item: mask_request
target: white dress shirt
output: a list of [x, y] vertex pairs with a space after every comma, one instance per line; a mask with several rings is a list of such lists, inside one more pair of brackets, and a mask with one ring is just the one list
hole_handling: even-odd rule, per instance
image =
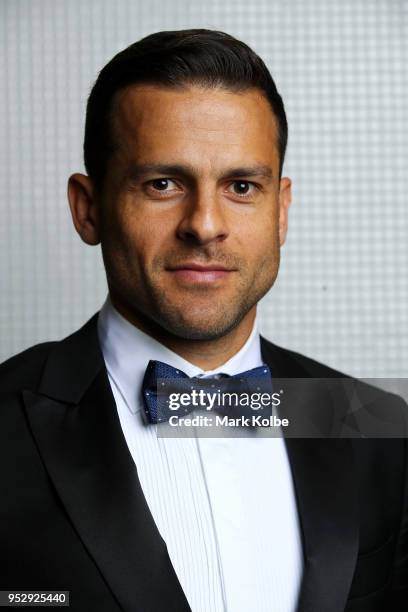
[[243, 347], [223, 365], [207, 372], [192, 364], [141, 331], [121, 316], [113, 306], [108, 296], [98, 316], [98, 334], [123, 433], [136, 467], [143, 492], [158, 529], [166, 544], [172, 564], [193, 612], [295, 612], [303, 566], [303, 557], [297, 511], [289, 463], [282, 438], [259, 437], [256, 428], [250, 437], [200, 438], [172, 438], [158, 437], [156, 427], [145, 422], [141, 386], [146, 367], [150, 359], [162, 361], [192, 376], [223, 373], [232, 375], [263, 365], [257, 317], [250, 336]]

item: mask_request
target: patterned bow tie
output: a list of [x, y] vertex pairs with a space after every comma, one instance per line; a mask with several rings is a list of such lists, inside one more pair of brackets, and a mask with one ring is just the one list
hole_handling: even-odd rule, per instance
[[[155, 424], [167, 421], [172, 415], [185, 416], [196, 409], [203, 409], [209, 410], [208, 406], [193, 401], [205, 398], [210, 402], [211, 409], [227, 416], [251, 416], [259, 414], [269, 417], [272, 413], [272, 406], [265, 406], [260, 410], [248, 405], [231, 406], [220, 403], [221, 394], [240, 394], [240, 400], [246, 394], [256, 393], [258, 396], [262, 393], [272, 394], [272, 379], [269, 367], [265, 365], [231, 376], [221, 374], [222, 378], [211, 378], [189, 377], [182, 371], [160, 361], [150, 360], [143, 379], [142, 392], [146, 415], [149, 422]], [[189, 405], [186, 401], [174, 407], [174, 396], [179, 397], [185, 394], [189, 396], [192, 401]], [[212, 403], [208, 398], [212, 395]]]

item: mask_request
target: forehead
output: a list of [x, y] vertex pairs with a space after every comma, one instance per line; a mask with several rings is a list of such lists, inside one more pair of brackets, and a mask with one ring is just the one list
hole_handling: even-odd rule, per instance
[[218, 88], [214, 89], [197, 86], [189, 86], [182, 89], [172, 89], [151, 85], [131, 85], [117, 92], [113, 101], [112, 126], [117, 153], [121, 159], [147, 160], [168, 159], [187, 160], [195, 165], [224, 163], [229, 161], [255, 159], [259, 162], [271, 163], [278, 159], [277, 138], [277, 122], [268, 101], [260, 91], [252, 89], [237, 93]]

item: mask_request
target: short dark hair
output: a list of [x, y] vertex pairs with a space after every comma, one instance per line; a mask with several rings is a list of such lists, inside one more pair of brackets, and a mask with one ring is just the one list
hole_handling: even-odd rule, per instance
[[225, 32], [206, 29], [188, 29], [173, 31], [162, 31], [151, 34], [130, 45], [112, 58], [101, 70], [88, 98], [86, 114], [84, 146], [84, 160], [86, 171], [93, 181], [97, 191], [101, 191], [109, 159], [114, 150], [115, 145], [112, 132], [112, 98], [117, 91], [131, 84], [152, 84], [177, 89], [187, 85], [220, 86], [234, 92], [243, 91], [250, 88], [258, 88], [268, 100], [277, 121], [278, 129], [278, 150], [280, 161], [279, 177], [281, 176], [288, 135], [288, 128], [283, 102], [270, 73], [264, 62], [249, 46]]

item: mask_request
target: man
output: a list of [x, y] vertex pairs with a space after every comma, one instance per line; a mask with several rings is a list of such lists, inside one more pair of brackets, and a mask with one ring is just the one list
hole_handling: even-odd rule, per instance
[[[78, 331], [62, 341], [40, 344], [5, 362], [1, 368], [1, 484], [1, 590], [69, 590], [71, 609], [83, 611], [231, 611], [320, 612], [406, 610], [408, 598], [408, 562], [406, 478], [406, 439], [326, 439], [324, 418], [346, 410], [343, 393], [331, 399], [318, 385], [317, 397], [295, 392], [290, 403], [300, 419], [318, 413], [322, 435], [309, 439], [290, 436], [264, 437], [256, 427], [241, 437], [158, 437], [146, 384], [153, 368], [190, 378], [232, 378], [252, 372], [272, 372], [272, 382], [280, 379], [340, 379], [344, 375], [310, 359], [277, 346], [259, 336], [256, 305], [274, 283], [287, 230], [292, 181], [281, 175], [288, 133], [283, 103], [264, 62], [243, 43], [224, 33], [199, 29], [152, 34], [121, 52], [103, 68], [88, 99], [84, 151], [87, 175], [76, 173], [69, 178], [68, 195], [74, 226], [87, 245], [101, 244], [109, 291], [105, 305]], [[385, 410], [396, 423], [403, 422], [404, 402], [396, 396], [378, 390], [371, 404]], [[364, 405], [369, 388], [352, 380]]]

